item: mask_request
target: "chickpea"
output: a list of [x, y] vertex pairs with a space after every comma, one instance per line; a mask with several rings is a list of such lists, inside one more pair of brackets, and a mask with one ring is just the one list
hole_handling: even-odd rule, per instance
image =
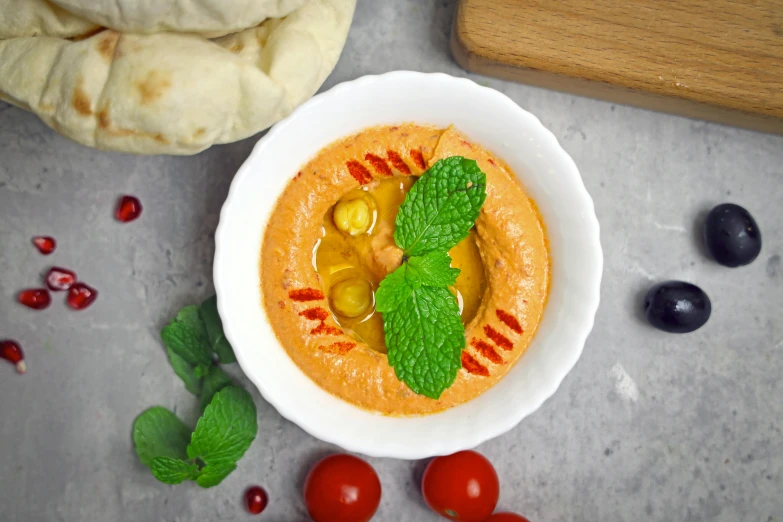
[[373, 218], [373, 210], [369, 201], [363, 198], [354, 198], [338, 202], [334, 210], [333, 219], [336, 226], [342, 233], [354, 236], [366, 233], [372, 224]]
[[333, 309], [340, 315], [351, 318], [359, 317], [370, 309], [373, 303], [373, 291], [369, 282], [365, 279], [353, 278], [341, 281], [332, 286], [330, 290], [330, 297]]

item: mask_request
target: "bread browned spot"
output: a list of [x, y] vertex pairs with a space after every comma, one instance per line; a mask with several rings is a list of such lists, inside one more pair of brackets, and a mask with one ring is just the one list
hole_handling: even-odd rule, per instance
[[194, 133], [193, 137], [197, 139], [204, 135], [206, 133], [206, 129], [202, 127], [199, 127]]
[[148, 105], [153, 103], [163, 96], [166, 91], [171, 87], [171, 83], [169, 74], [158, 70], [152, 70], [147, 73], [146, 77], [143, 81], [136, 84], [136, 87], [140, 95], [142, 105]]
[[83, 116], [91, 116], [93, 113], [91, 105], [91, 101], [88, 95], [83, 88], [83, 82], [81, 78], [79, 78], [73, 93], [72, 104], [76, 112]]
[[120, 36], [119, 33], [109, 30], [103, 32], [101, 36], [98, 40], [97, 48], [100, 55], [110, 62], [112, 58], [118, 41]]
[[97, 117], [98, 115], [98, 126], [103, 129], [107, 129], [111, 127], [111, 122], [108, 111], [108, 107], [105, 107], [99, 111]]
[[170, 144], [171, 142], [163, 133], [153, 133], [138, 131], [136, 130], [113, 126], [109, 115], [108, 104], [97, 113], [98, 127], [104, 131], [109, 135], [117, 137], [140, 137], [152, 139], [162, 144]]

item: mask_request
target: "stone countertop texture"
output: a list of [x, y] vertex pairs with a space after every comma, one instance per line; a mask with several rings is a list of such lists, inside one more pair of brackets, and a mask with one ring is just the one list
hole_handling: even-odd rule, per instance
[[[496, 465], [502, 483], [499, 507], [525, 514], [532, 521], [680, 521], [783, 522], [783, 225], [783, 137], [760, 134], [470, 75], [456, 66], [447, 50], [454, 0], [360, 0], [344, 54], [323, 89], [363, 75], [403, 69], [467, 76], [506, 94], [541, 119], [573, 157], [596, 204], [605, 258], [601, 308], [581, 359], [554, 396], [516, 428], [478, 448]], [[335, 448], [314, 439], [276, 413], [253, 389], [259, 411], [259, 435], [239, 466], [220, 486], [205, 491], [191, 483], [173, 487], [159, 484], [134, 456], [130, 435], [133, 418], [156, 403], [171, 408], [191, 423], [197, 418], [197, 402], [173, 374], [161, 345], [159, 330], [183, 306], [210, 296], [215, 228], [231, 179], [259, 137], [214, 148], [193, 157], [142, 157], [89, 150], [60, 137], [31, 115], [0, 103], [0, 337], [20, 340], [27, 352], [28, 374], [19, 377], [8, 364], [0, 364], [0, 519], [9, 522], [175, 522], [242, 521], [299, 522], [307, 519], [300, 492], [309, 465]], [[753, 264], [736, 270], [720, 267], [705, 256], [699, 240], [698, 221], [711, 206], [728, 201], [744, 205], [755, 217], [763, 233], [763, 252]], [[640, 312], [643, 292], [655, 281], [684, 278], [703, 287], [713, 301], [713, 316], [705, 328], [688, 335], [669, 335], [646, 326]], [[384, 486], [383, 500], [374, 522], [423, 522], [439, 520], [423, 505], [417, 485], [425, 463], [371, 458]], [[37, 313], [14, 302], [18, 290], [40, 284], [40, 274], [53, 264], [69, 267], [101, 292], [94, 306], [81, 313], [69, 310], [58, 293], [49, 309]], [[146, 209], [141, 219], [125, 226], [112, 219], [115, 202], [120, 194], [138, 195]], [[242, 491], [255, 482], [268, 489], [272, 503], [262, 517], [252, 517], [243, 510]], [[30, 244], [32, 235], [54, 235], [60, 244], [53, 256], [43, 258]], [[229, 370], [249, 387], [237, 367]]]

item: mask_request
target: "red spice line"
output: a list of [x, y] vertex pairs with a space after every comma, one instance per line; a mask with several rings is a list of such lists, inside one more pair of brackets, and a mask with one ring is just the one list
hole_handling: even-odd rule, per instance
[[327, 352], [342, 355], [346, 354], [356, 347], [355, 343], [343, 341], [339, 341], [325, 346], [321, 346], [320, 349]]
[[472, 374], [477, 375], [488, 377], [490, 375], [488, 369], [484, 366], [471, 355], [468, 352], [464, 351], [462, 353], [462, 367], [468, 372]]
[[422, 170], [426, 170], [426, 163], [423, 156], [421, 150], [411, 149], [410, 151], [410, 155], [413, 160], [418, 167]]
[[329, 316], [329, 312], [325, 309], [320, 307], [314, 307], [302, 311], [297, 315], [304, 317], [309, 320], [315, 320], [320, 321], [319, 325], [310, 331], [310, 335], [340, 335], [344, 332], [338, 328], [326, 324], [325, 321]]
[[362, 164], [355, 160], [350, 160], [345, 162], [350, 174], [362, 185], [372, 182], [372, 176], [368, 169]]
[[289, 298], [295, 301], [300, 302], [323, 300], [325, 297], [323, 293], [319, 290], [311, 288], [304, 288], [306, 289], [301, 289], [289, 291]]
[[411, 174], [410, 169], [398, 153], [392, 150], [387, 150], [387, 158], [392, 164], [394, 168], [403, 174], [407, 175]]
[[340, 335], [344, 333], [341, 329], [328, 325], [322, 321], [317, 327], [313, 328], [310, 332], [311, 335]]
[[474, 338], [471, 341], [471, 345], [483, 356], [490, 361], [495, 364], [502, 364], [503, 360], [496, 350], [488, 343], [482, 340]]
[[497, 345], [501, 348], [505, 350], [509, 351], [513, 349], [513, 343], [509, 339], [489, 325], [485, 325], [484, 328], [485, 334]]
[[385, 176], [392, 176], [392, 171], [384, 159], [378, 156], [368, 152], [365, 156], [365, 160], [369, 162], [378, 173]]
[[522, 334], [523, 330], [520, 324], [515, 317], [502, 310], [498, 309], [497, 308], [496, 313], [497, 317], [512, 330], [518, 334]]
[[317, 320], [322, 321], [328, 318], [329, 314], [324, 308], [316, 307], [314, 308], [309, 308], [298, 313], [298, 315], [310, 320]]

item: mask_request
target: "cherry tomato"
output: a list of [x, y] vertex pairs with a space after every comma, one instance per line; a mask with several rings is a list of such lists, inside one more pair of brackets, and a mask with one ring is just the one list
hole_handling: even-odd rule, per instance
[[308, 511], [314, 522], [368, 522], [375, 513], [380, 503], [381, 495], [381, 483], [374, 469], [362, 459], [346, 454], [335, 454], [320, 460], [310, 471], [306, 479], [304, 489], [305, 503]]
[[474, 451], [462, 451], [449, 456], [439, 457], [432, 460], [424, 472], [422, 483], [422, 490], [425, 501], [432, 510], [445, 518], [467, 522], [484, 522], [494, 509], [499, 498], [499, 484], [497, 475], [493, 466], [485, 457]]
[[512, 513], [504, 512], [502, 513], [496, 513], [489, 517], [485, 522], [530, 522], [526, 517]]

